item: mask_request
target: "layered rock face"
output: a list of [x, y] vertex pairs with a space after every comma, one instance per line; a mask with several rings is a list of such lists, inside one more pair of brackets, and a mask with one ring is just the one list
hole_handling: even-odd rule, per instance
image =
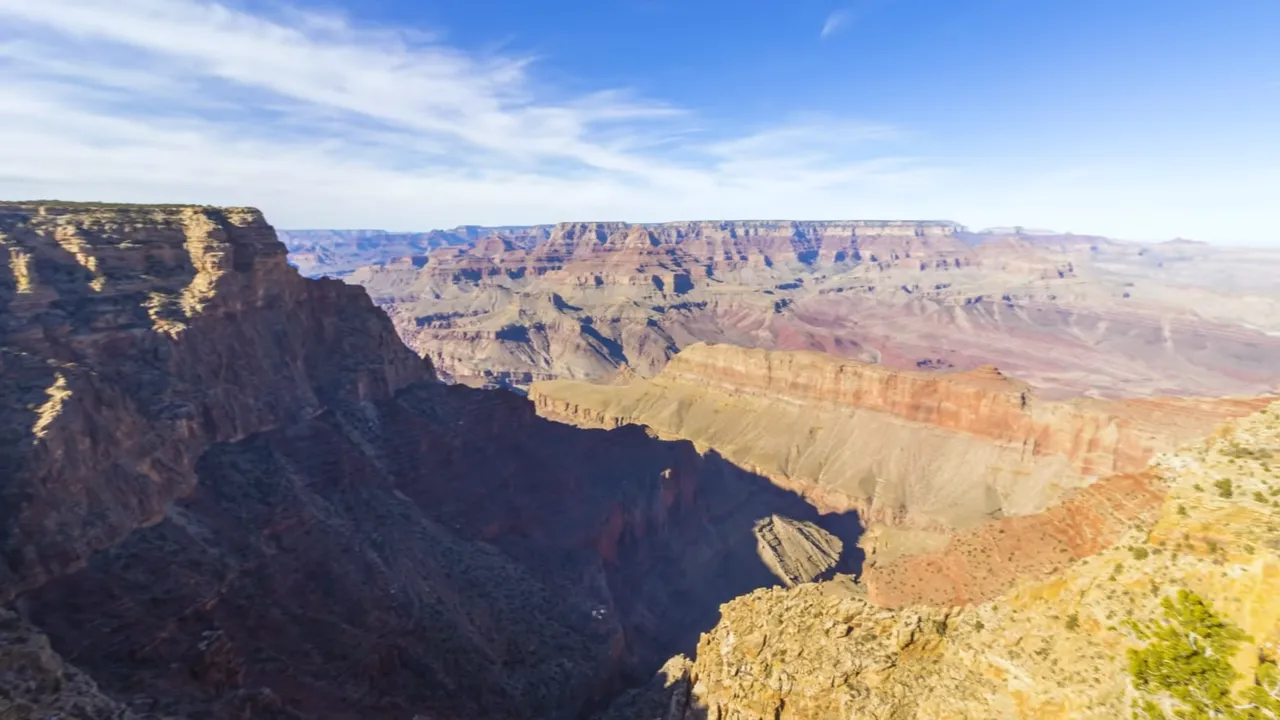
[[689, 440], [806, 497], [817, 507], [834, 512], [857, 512], [871, 527], [863, 543], [870, 554], [864, 579], [875, 602], [893, 607], [915, 603], [958, 604], [991, 597], [1025, 574], [1043, 574], [1106, 547], [1160, 501], [1139, 475], [1154, 454], [1203, 436], [1225, 418], [1245, 415], [1267, 405], [1274, 397], [1243, 398], [1043, 401], [1027, 387], [990, 368], [970, 372], [896, 371], [816, 353], [763, 351], [726, 346], [695, 345], [676, 355], [658, 377], [602, 385], [573, 381], [536, 382], [529, 394], [542, 415], [587, 427], [618, 427], [636, 422], [654, 429], [661, 437]]
[[0, 477], [4, 477], [0, 599], [78, 567], [94, 551], [117, 542], [136, 527], [159, 521], [168, 502], [194, 489], [196, 460], [207, 447], [312, 416], [329, 404], [384, 400], [406, 384], [431, 377], [430, 367], [399, 344], [392, 327], [360, 290], [335, 281], [304, 281], [286, 263], [286, 253], [258, 212], [246, 209], [36, 206], [0, 204], [0, 243], [6, 256], [0, 268], [0, 434]]
[[700, 341], [769, 349], [816, 350], [900, 369], [974, 369], [993, 363], [1027, 381], [1044, 396], [1246, 395], [1273, 390], [1280, 382], [1280, 290], [1273, 281], [1280, 259], [1275, 251], [1222, 249], [1194, 243], [1132, 244], [1085, 236], [1022, 233], [1016, 229], [973, 234], [948, 222], [759, 222], [659, 223], [579, 223], [499, 232], [407, 262], [361, 268], [346, 279], [366, 286], [410, 346], [433, 361], [444, 378], [472, 384], [524, 387], [544, 379], [607, 379], [621, 369], [652, 377], [680, 349]]
[[588, 431], [544, 420], [516, 394], [441, 385], [360, 289], [330, 280], [305, 280], [285, 263], [285, 251], [259, 213], [248, 209], [0, 204], [0, 356], [3, 372], [0, 530], [5, 561], [0, 578], [0, 716], [98, 717], [567, 718], [580, 716], [695, 641], [715, 621], [718, 604], [754, 588], [855, 569], [856, 516], [821, 516], [799, 497], [688, 443], [661, 441], [636, 428]]
[[[1274, 672], [1280, 649], [1280, 527], [1276, 523], [1280, 478], [1274, 462], [1280, 458], [1280, 409], [1280, 405], [1232, 423], [1208, 441], [1156, 459], [1147, 480], [1163, 497], [1153, 511], [1123, 531], [1116, 546], [1074, 563], [1052, 576], [1025, 578], [992, 600], [962, 608], [913, 607], [890, 612], [869, 602], [848, 579], [755, 592], [725, 605], [717, 629], [702, 636], [695, 660], [674, 659], [647, 690], [619, 699], [616, 717], [641, 717], [632, 708], [664, 720], [860, 717], [894, 718], [1065, 718], [1130, 716], [1142, 699], [1173, 710], [1187, 707], [1166, 692], [1136, 684], [1128, 654], [1153, 642], [1152, 635], [1134, 632], [1146, 624], [1171, 622], [1163, 604], [1190, 590], [1220, 619], [1242, 630], [1245, 637], [1227, 659], [1236, 680], [1219, 704], [1246, 711], [1261, 707], [1243, 698], [1244, 693], [1269, 688], [1273, 712], [1278, 694]], [[1166, 666], [1176, 675], [1180, 658], [1169, 657]]]

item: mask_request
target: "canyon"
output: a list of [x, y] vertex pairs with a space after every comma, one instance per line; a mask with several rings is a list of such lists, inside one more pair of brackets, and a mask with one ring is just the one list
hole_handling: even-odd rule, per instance
[[1231, 398], [1176, 398], [1040, 400], [1029, 386], [988, 367], [974, 371], [900, 371], [814, 352], [788, 352], [695, 344], [682, 351], [653, 379], [632, 378], [605, 385], [566, 380], [535, 382], [528, 395], [541, 415], [583, 427], [604, 428], [644, 425], [664, 439], [687, 440], [802, 496], [823, 512], [856, 513], [869, 527], [860, 544], [868, 556], [862, 581], [872, 600], [881, 606], [958, 605], [995, 596], [1016, 579], [1048, 573], [1108, 546], [1159, 502], [1141, 474], [1154, 457], [1207, 435], [1223, 422], [1266, 409], [1280, 394]]
[[[1268, 718], [1280, 710], [1280, 582], [1280, 472], [1271, 464], [1280, 458], [1280, 403], [1228, 423], [1204, 440], [1158, 456], [1140, 481], [1154, 497], [1143, 517], [1124, 528], [1116, 542], [1047, 576], [1027, 576], [991, 598], [958, 606], [920, 606], [888, 611], [843, 580], [758, 590], [725, 605], [717, 628], [703, 635], [695, 658], [673, 657], [648, 686], [619, 698], [613, 718], [647, 717], [668, 720], [869, 717], [893, 719], [1177, 717], [1164, 711], [1188, 709], [1176, 685], [1161, 687], [1138, 682], [1134, 659], [1157, 644], [1152, 627], [1183, 637], [1195, 622], [1177, 614], [1203, 601], [1210, 624], [1237, 629], [1241, 636], [1216, 662], [1221, 696], [1199, 707], [1223, 717]], [[1164, 656], [1163, 669], [1199, 691], [1208, 685], [1184, 660], [1207, 654], [1190, 643], [1181, 659]]]
[[839, 548], [857, 543], [857, 517], [820, 514], [799, 497], [688, 443], [660, 441], [637, 428], [589, 432], [542, 419], [516, 394], [439, 384], [429, 363], [407, 349], [362, 290], [334, 280], [305, 280], [285, 263], [285, 249], [257, 211], [231, 208], [0, 204], [0, 366], [3, 370], [0, 597], [7, 606], [0, 621], [0, 715], [90, 717], [580, 717], [678, 652], [691, 650], [724, 601], [755, 588], [857, 569]]
[[1124, 715], [1133, 700], [1123, 663], [1140, 644], [1126, 620], [1152, 621], [1175, 588], [1191, 588], [1210, 600], [1251, 638], [1233, 659], [1243, 677], [1270, 672], [1280, 628], [1274, 293], [1264, 252], [1123, 244], [1100, 238], [967, 231], [951, 222], [574, 224], [379, 238], [379, 234], [293, 236], [309, 279], [257, 209], [76, 203], [0, 203], [0, 718], [593, 718], [675, 720], [839, 717], [1075, 717]]
[[862, 221], [720, 221], [658, 224], [574, 223], [502, 230], [462, 243], [363, 267], [342, 275], [349, 282], [362, 285], [389, 314], [407, 345], [433, 361], [441, 377], [454, 382], [525, 389], [535, 381], [557, 379], [607, 380], [620, 372], [652, 377], [682, 348], [701, 342], [784, 350], [814, 350], [897, 369], [973, 369], [994, 364], [1047, 397], [1253, 394], [1274, 391], [1280, 382], [1280, 251], [1221, 247], [1183, 240], [1135, 244], [1101, 237], [999, 229], [974, 233], [952, 222]]

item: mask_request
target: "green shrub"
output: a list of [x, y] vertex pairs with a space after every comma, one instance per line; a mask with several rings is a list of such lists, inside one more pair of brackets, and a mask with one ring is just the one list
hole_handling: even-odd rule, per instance
[[1228, 478], [1224, 478], [1215, 482], [1214, 485], [1217, 489], [1220, 497], [1230, 499], [1233, 495], [1234, 490], [1232, 480]]
[[1080, 624], [1079, 621], [1078, 613], [1072, 612], [1066, 618], [1065, 626], [1067, 630], [1074, 630], [1078, 629]]
[[1259, 720], [1280, 717], [1280, 674], [1274, 662], [1262, 662], [1257, 667], [1253, 683], [1237, 697], [1232, 696], [1231, 687], [1239, 675], [1230, 662], [1242, 643], [1250, 640], [1242, 630], [1217, 615], [1209, 603], [1199, 596], [1184, 589], [1175, 597], [1163, 600], [1163, 620], [1140, 625], [1130, 621], [1129, 626], [1147, 643], [1143, 648], [1129, 650], [1129, 670], [1138, 698], [1133, 717], [1151, 720]]
[[1144, 560], [1149, 556], [1149, 552], [1147, 548], [1142, 546], [1135, 546], [1130, 548], [1131, 553], [1134, 559], [1139, 561]]
[[1238, 674], [1229, 661], [1246, 637], [1240, 629], [1216, 615], [1210, 605], [1199, 596], [1185, 589], [1179, 591], [1176, 598], [1166, 597], [1162, 603], [1164, 619], [1141, 625], [1132, 622], [1130, 626], [1147, 643], [1142, 649], [1129, 649], [1129, 670], [1135, 690], [1141, 695], [1134, 717], [1166, 719], [1162, 703], [1176, 707], [1174, 717], [1195, 720], [1223, 717], [1234, 706], [1229, 691]]

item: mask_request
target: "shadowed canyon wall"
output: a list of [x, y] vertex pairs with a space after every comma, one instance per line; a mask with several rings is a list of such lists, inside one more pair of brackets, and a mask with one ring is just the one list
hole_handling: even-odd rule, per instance
[[79, 717], [301, 717], [576, 718], [695, 642], [716, 620], [720, 603], [754, 588], [858, 569], [857, 516], [820, 515], [800, 497], [689, 443], [658, 440], [637, 427], [588, 431], [541, 419], [519, 395], [439, 384], [359, 288], [298, 277], [262, 216], [249, 209], [5, 204], [0, 206], [0, 354], [3, 372], [0, 538], [3, 542], [0, 672], [8, 672], [2, 712]]

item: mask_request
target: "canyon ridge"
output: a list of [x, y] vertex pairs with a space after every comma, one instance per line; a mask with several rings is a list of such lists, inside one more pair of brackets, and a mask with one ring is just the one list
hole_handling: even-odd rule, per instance
[[1130, 656], [1160, 658], [1170, 622], [1206, 623], [1216, 651], [1202, 680], [1218, 705], [1252, 718], [1280, 711], [1280, 527], [1280, 410], [1275, 391], [1275, 290], [1265, 276], [1271, 256], [1181, 242], [1151, 246], [1008, 230], [978, 234], [940, 222], [590, 224], [452, 231], [387, 240], [414, 253], [387, 261], [363, 234], [311, 236], [310, 273], [359, 257], [386, 264], [335, 271], [343, 280], [303, 278], [262, 213], [249, 208], [0, 202], [0, 718], [353, 718], [674, 720], [855, 717], [1111, 717], [1188, 700]]
[[656, 224], [576, 223], [520, 228], [462, 228], [430, 234], [437, 246], [391, 258], [341, 243], [296, 245], [295, 260], [312, 275], [330, 272], [367, 289], [411, 348], [432, 360], [442, 378], [472, 385], [526, 388], [535, 381], [555, 379], [607, 380], [622, 371], [652, 378], [679, 350], [699, 341], [775, 350], [814, 350], [897, 369], [974, 369], [990, 364], [1032, 386], [1044, 397], [1251, 394], [1276, 390], [1280, 374], [1280, 250], [1226, 248], [1182, 240], [1150, 244], [1010, 228], [972, 232], [952, 222], [866, 221], [718, 221]]

